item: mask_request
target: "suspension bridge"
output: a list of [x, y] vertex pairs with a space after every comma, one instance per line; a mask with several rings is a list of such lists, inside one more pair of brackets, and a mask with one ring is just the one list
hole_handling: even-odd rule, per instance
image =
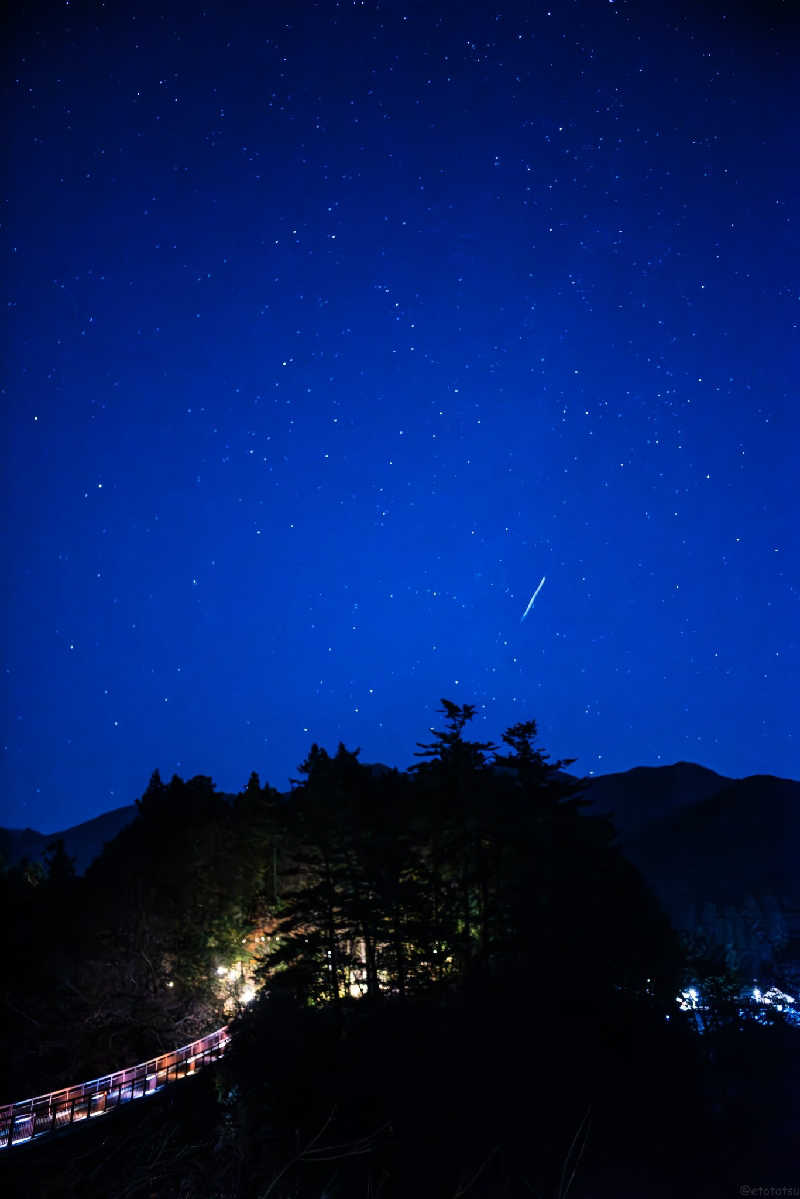
[[72, 1086], [0, 1107], [0, 1151], [53, 1133], [82, 1121], [99, 1117], [129, 1102], [152, 1095], [168, 1084], [193, 1075], [206, 1065], [216, 1061], [222, 1056], [230, 1040], [227, 1025], [182, 1047], [133, 1066]]

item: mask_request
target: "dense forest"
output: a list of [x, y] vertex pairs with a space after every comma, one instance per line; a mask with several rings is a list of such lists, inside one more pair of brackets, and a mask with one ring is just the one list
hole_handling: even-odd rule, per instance
[[[678, 935], [641, 875], [620, 850], [612, 824], [582, 796], [585, 788], [537, 746], [535, 721], [512, 725], [497, 745], [468, 739], [474, 707], [442, 700], [442, 720], [408, 772], [367, 766], [341, 743], [333, 756], [313, 745], [288, 798], [252, 777], [238, 796], [221, 795], [208, 777], [151, 779], [134, 818], [80, 877], [58, 841], [43, 868], [26, 863], [4, 871], [3, 1102], [50, 1090], [156, 1055], [231, 1020], [233, 1043], [212, 1076], [173, 1088], [177, 1096], [85, 1144], [76, 1161], [66, 1135], [53, 1146], [27, 1148], [26, 1193], [185, 1196], [475, 1196], [618, 1194], [728, 1194], [767, 1153], [777, 1182], [798, 1033], [771, 1010], [761, 1023], [742, 1023], [737, 997], [747, 978], [700, 921], [694, 936]], [[699, 1034], [697, 1018], [680, 1011], [675, 997], [692, 984], [714, 999]], [[18, 1161], [3, 1163], [12, 1189], [22, 1178]], [[34, 1152], [40, 1174], [30, 1182]]]

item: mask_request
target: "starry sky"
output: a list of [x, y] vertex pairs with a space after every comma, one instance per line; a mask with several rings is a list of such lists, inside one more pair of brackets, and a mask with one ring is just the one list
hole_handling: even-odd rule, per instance
[[1, 823], [53, 831], [134, 800], [153, 772], [211, 775], [221, 790], [238, 791], [252, 770], [283, 791], [313, 742], [362, 748], [362, 760], [408, 766], [444, 698], [478, 705], [472, 735], [495, 739], [513, 721], [536, 718], [543, 747], [585, 775], [689, 759], [734, 777], [759, 772], [800, 778], [797, 517], [797, 333], [800, 316], [796, 32], [781, 2], [745, 6], [582, 0], [487, 5], [435, 0], [185, 5], [79, 3], [22, 6], [5, 55], [5, 105], [12, 131], [4, 197], [7, 310], [3, 416], [6, 595]]

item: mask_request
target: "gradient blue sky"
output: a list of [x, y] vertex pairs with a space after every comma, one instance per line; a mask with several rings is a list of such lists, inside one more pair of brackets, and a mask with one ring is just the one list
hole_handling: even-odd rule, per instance
[[[781, 7], [628, 3], [294, 3], [286, 4], [40, 5], [23, 8], [6, 59], [12, 139], [7, 184], [8, 352], [4, 374], [7, 602], [1, 823], [52, 831], [134, 800], [152, 772], [211, 775], [223, 790], [243, 787], [251, 770], [283, 790], [313, 741], [362, 747], [362, 758], [407, 766], [442, 697], [478, 705], [474, 736], [496, 738], [510, 722], [535, 717], [544, 747], [589, 774], [689, 759], [734, 776], [763, 771], [798, 778], [798, 322], [800, 318], [796, 34]], [[519, 620], [541, 576], [547, 580], [524, 624]]]

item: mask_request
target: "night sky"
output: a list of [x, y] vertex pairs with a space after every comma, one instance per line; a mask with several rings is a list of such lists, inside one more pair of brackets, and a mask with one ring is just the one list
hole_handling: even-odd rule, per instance
[[252, 770], [283, 791], [312, 744], [362, 746], [362, 760], [408, 766], [443, 697], [479, 708], [471, 735], [494, 740], [513, 721], [536, 718], [543, 747], [585, 775], [688, 759], [735, 777], [758, 772], [800, 777], [797, 699], [799, 649], [797, 335], [800, 304], [797, 36], [780, 3], [743, 8], [589, 0], [505, 5], [300, 1], [284, 4], [23, 6], [5, 62], [11, 149], [5, 191], [9, 320], [4, 375], [6, 615], [3, 824], [53, 831], [134, 800], [152, 773], [211, 774], [220, 790], [238, 791]]

